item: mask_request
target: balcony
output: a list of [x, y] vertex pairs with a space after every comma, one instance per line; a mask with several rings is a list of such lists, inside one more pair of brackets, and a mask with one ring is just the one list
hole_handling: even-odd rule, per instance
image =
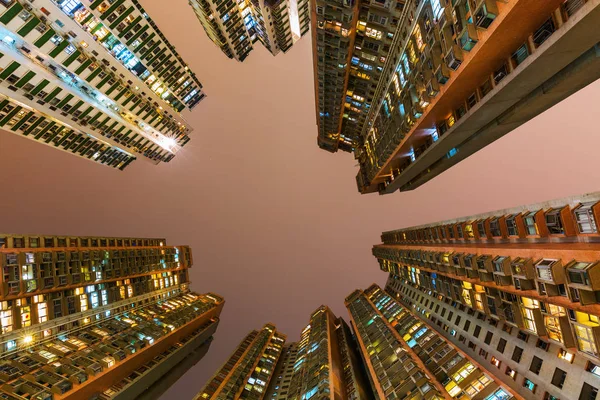
[[463, 264], [464, 260], [464, 254], [462, 253], [456, 253], [452, 255], [452, 267], [454, 270], [455, 275], [464, 276], [466, 275], [466, 271]]
[[53, 400], [53, 394], [43, 386], [33, 382], [30, 382], [22, 378], [21, 378], [16, 381], [6, 385], [2, 386], [2, 390], [11, 393], [26, 399], [45, 400]]
[[595, 304], [599, 302], [600, 298], [600, 263], [594, 262], [584, 262], [574, 261], [566, 266], [566, 276], [571, 297], [573, 301], [579, 301], [582, 305]]
[[493, 267], [493, 271], [494, 275], [508, 276], [512, 275], [511, 265], [510, 261], [510, 257], [498, 256], [492, 260]]
[[444, 84], [449, 80], [450, 76], [450, 71], [447, 65], [445, 64], [440, 64], [438, 68], [436, 69], [434, 74], [439, 84]]
[[533, 34], [533, 43], [535, 44], [536, 48], [540, 46], [553, 34], [556, 29], [553, 19], [550, 16]]
[[564, 285], [566, 281], [564, 269], [560, 260], [546, 259], [541, 259], [535, 266], [538, 284], [538, 290], [541, 295], [554, 296], [562, 295], [561, 290], [564, 291]]
[[463, 58], [462, 50], [457, 45], [453, 45], [445, 56], [445, 60], [447, 67], [455, 71], [459, 68], [462, 63]]
[[475, 25], [480, 28], [487, 29], [492, 23], [499, 14], [499, 10], [495, 0], [480, 0], [478, 5], [473, 14], [474, 18]]
[[567, 15], [569, 17], [576, 13], [586, 2], [586, 0], [566, 0], [563, 5], [563, 9], [564, 11]]
[[466, 26], [461, 35], [459, 35], [458, 39], [460, 46], [463, 50], [468, 51], [472, 50], [478, 41], [478, 35], [477, 37], [476, 27], [472, 24], [466, 24]]
[[534, 267], [531, 259], [518, 258], [513, 260], [511, 264], [511, 269], [515, 288], [522, 290], [530, 290], [535, 289], [535, 279], [536, 275]]
[[600, 212], [600, 202], [593, 203], [592, 201], [587, 203], [580, 204], [573, 209], [573, 216], [575, 225], [579, 234], [584, 234], [593, 235], [598, 234], [598, 229], [596, 224], [597, 218]]

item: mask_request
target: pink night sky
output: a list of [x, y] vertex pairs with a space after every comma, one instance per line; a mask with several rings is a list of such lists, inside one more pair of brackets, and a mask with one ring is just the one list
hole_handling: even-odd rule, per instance
[[166, 237], [169, 244], [188, 244], [193, 248], [195, 264], [191, 271], [192, 289], [199, 292], [214, 291], [227, 299], [220, 326], [208, 355], [172, 387], [162, 398], [191, 398], [226, 359], [247, 332], [270, 321], [295, 341], [314, 308], [327, 303], [337, 315], [348, 317], [342, 299], [353, 290], [386, 280], [370, 250], [379, 240], [382, 231], [600, 190], [598, 114], [599, 82], [588, 87], [414, 191], [383, 196], [358, 194], [355, 182], [356, 162], [349, 153], [330, 154], [317, 148], [316, 135], [311, 40], [307, 35], [286, 54], [273, 57], [259, 45], [242, 64], [227, 58], [207, 38], [186, 0], [141, 0], [143, 6], [201, 80], [208, 95], [194, 110], [183, 115], [195, 127], [191, 141], [171, 163], [156, 166], [139, 159], [123, 172], [110, 169], [5, 132], [0, 132], [2, 232], [120, 236]]

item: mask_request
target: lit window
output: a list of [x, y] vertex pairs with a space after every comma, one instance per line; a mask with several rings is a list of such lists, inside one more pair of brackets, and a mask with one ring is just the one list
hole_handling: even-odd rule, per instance
[[64, 39], [59, 35], [55, 35], [49, 40], [56, 45], [60, 44]]
[[525, 378], [523, 382], [523, 386], [532, 392], [535, 392], [536, 386], [532, 381], [526, 378]]
[[372, 28], [368, 27], [367, 26], [365, 33], [366, 36], [379, 40], [382, 38], [382, 32]]

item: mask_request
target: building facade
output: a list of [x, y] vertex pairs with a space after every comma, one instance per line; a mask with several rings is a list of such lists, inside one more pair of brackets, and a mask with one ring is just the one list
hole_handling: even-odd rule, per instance
[[282, 353], [286, 336], [277, 331], [273, 324], [267, 324], [259, 331], [253, 330], [245, 337], [225, 364], [215, 374], [194, 399], [252, 399], [256, 400], [264, 398], [267, 387], [273, 376], [278, 361]]
[[261, 43], [271, 54], [276, 55], [281, 51], [286, 52], [309, 30], [310, 22], [309, 0], [189, 0], [189, 3], [210, 40], [221, 49], [226, 56], [241, 62], [248, 56], [256, 42]]
[[412, 190], [598, 78], [600, 32], [594, 29], [600, 19], [600, 2], [592, 0], [558, 0], [539, 2], [520, 0], [508, 2], [491, 0], [361, 1], [335, 1], [317, 0], [313, 12], [313, 28], [316, 102], [319, 146], [333, 152], [339, 150], [352, 151], [361, 166], [356, 181], [360, 192], [385, 194], [400, 190]]
[[361, 366], [357, 363], [358, 357], [356, 348], [352, 341], [348, 326], [341, 318], [337, 318], [327, 306], [321, 306], [311, 315], [310, 322], [303, 330], [298, 345], [297, 356], [287, 399], [294, 400], [306, 399], [314, 397], [325, 399], [367, 399], [371, 389], [366, 387]]
[[224, 300], [219, 296], [211, 293], [200, 295], [190, 291], [188, 270], [192, 265], [192, 251], [186, 246], [168, 246], [164, 239], [22, 235], [0, 235], [0, 261], [2, 265], [2, 285], [0, 289], [0, 397], [7, 399], [156, 399], [179, 377], [206, 353], [216, 330]]
[[318, 132], [318, 146], [333, 153], [339, 150], [350, 152], [354, 150], [372, 103], [374, 94], [383, 72], [397, 29], [407, 24], [406, 17], [413, 3], [403, 1], [316, 0], [312, 5], [313, 55]]
[[370, 386], [364, 372], [357, 345], [348, 325], [341, 318], [337, 318], [327, 306], [321, 306], [312, 313], [309, 324], [303, 329], [299, 342], [285, 343], [285, 335], [280, 334], [272, 324], [268, 324], [260, 331], [252, 331], [245, 337], [225, 364], [220, 368], [195, 399], [206, 399], [303, 400], [311, 398], [328, 399], [369, 400], [373, 399]]
[[370, 355], [367, 361], [372, 377], [381, 377], [374, 383], [380, 398], [417, 399], [509, 399], [514, 397], [507, 388], [502, 387], [490, 374], [478, 365], [466, 354], [455, 347], [429, 326], [421, 321], [410, 308], [405, 308], [389, 294], [375, 284], [364, 291], [357, 291], [347, 298], [347, 304], [357, 330], [363, 353]]
[[600, 386], [600, 313], [597, 274], [600, 239], [597, 223], [600, 210], [600, 193], [595, 193], [389, 232], [382, 233], [383, 243], [372, 248], [382, 270], [390, 274], [386, 288], [387, 293], [411, 310], [413, 314], [477, 363], [492, 372], [493, 377], [525, 399], [596, 399]]
[[123, 169], [138, 157], [157, 163], [170, 161], [189, 140], [190, 127], [180, 114], [181, 110], [194, 108], [205, 96], [199, 81], [141, 6], [137, 0], [95, 0], [85, 4], [78, 0], [6, 0], [0, 2], [0, 127], [8, 131], [114, 168]]

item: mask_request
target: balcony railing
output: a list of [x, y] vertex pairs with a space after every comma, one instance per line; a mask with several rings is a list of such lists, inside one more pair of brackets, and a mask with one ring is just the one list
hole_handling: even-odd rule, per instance
[[555, 26], [552, 18], [550, 18], [543, 23], [541, 27], [536, 30], [533, 35], [533, 41], [538, 48], [542, 44], [552, 35], [555, 30]]
[[563, 5], [565, 12], [569, 17], [571, 16], [579, 10], [585, 4], [587, 0], [566, 0]]

